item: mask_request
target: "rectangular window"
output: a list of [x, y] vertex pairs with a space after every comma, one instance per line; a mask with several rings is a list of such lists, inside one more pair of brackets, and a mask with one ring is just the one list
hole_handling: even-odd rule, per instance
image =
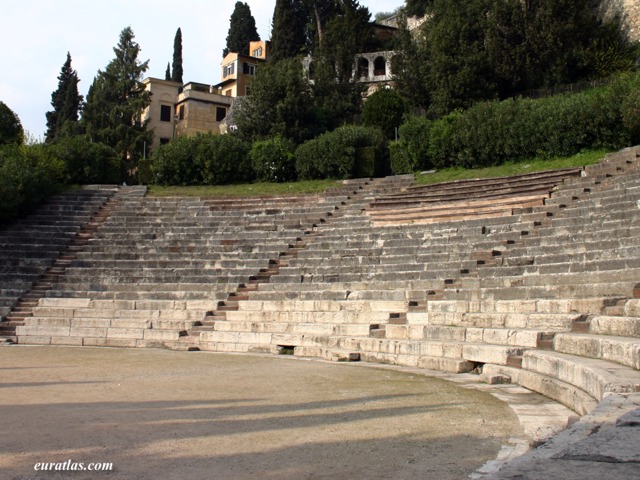
[[161, 105], [160, 116], [160, 120], [164, 122], [171, 122], [171, 106], [167, 105]]
[[246, 63], [244, 63], [243, 66], [243, 73], [247, 75], [255, 75], [255, 70], [256, 66], [252, 64]]
[[226, 116], [227, 112], [226, 108], [222, 107], [216, 107], [216, 120], [217, 122], [221, 122]]
[[235, 64], [233, 63], [230, 64], [224, 67], [224, 76], [225, 78], [234, 74], [235, 69], [234, 68]]
[[252, 56], [256, 58], [261, 58], [262, 56], [262, 51], [263, 53], [262, 47], [259, 47], [252, 52]]
[[184, 120], [184, 105], [181, 105], [179, 108], [179, 118], [180, 120]]
[[161, 137], [160, 140], [160, 144], [163, 145], [167, 144], [169, 143], [170, 139], [165, 137]]

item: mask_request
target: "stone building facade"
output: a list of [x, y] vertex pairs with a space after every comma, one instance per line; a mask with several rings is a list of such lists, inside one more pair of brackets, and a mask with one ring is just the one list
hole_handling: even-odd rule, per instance
[[150, 148], [154, 148], [161, 144], [167, 143], [173, 138], [184, 135], [191, 136], [197, 133], [221, 133], [221, 126], [233, 102], [233, 98], [221, 95], [215, 86], [191, 82], [184, 85], [180, 83], [153, 78], [148, 78], [143, 81], [147, 90], [151, 92], [151, 103], [144, 113], [142, 118], [148, 122], [148, 128], [154, 130], [154, 140]]

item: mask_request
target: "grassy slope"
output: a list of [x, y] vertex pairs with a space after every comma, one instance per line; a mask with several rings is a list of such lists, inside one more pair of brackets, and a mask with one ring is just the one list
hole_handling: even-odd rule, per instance
[[481, 178], [490, 178], [508, 176], [550, 170], [574, 167], [579, 167], [597, 163], [608, 153], [606, 150], [596, 150], [583, 152], [573, 156], [547, 159], [537, 159], [516, 163], [509, 163], [498, 166], [475, 169], [451, 168], [441, 170], [431, 174], [420, 174], [416, 175], [416, 184], [431, 184], [457, 180]]

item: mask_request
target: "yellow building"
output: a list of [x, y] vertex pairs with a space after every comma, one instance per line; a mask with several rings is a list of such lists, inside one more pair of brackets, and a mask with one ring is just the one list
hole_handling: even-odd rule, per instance
[[234, 52], [229, 53], [222, 61], [222, 81], [214, 87], [220, 91], [223, 96], [234, 97], [242, 97], [250, 94], [250, 88], [251, 82], [256, 73], [256, 69], [267, 60], [269, 51], [269, 42], [265, 41], [250, 42], [249, 55], [245, 55]]
[[143, 81], [146, 89], [151, 92], [151, 103], [143, 115], [143, 120], [148, 121], [148, 128], [154, 130], [154, 140], [151, 149], [161, 144], [167, 143], [173, 138], [184, 135], [191, 136], [197, 133], [222, 133], [220, 128], [233, 102], [232, 98], [221, 95], [215, 86], [191, 82], [184, 85], [180, 83], [154, 78], [148, 78]]

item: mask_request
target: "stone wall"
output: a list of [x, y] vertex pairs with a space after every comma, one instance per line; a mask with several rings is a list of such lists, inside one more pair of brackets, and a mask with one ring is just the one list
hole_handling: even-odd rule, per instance
[[627, 18], [627, 23], [629, 27], [630, 31], [631, 38], [637, 41], [640, 40], [640, 0], [624, 0], [624, 7]]

